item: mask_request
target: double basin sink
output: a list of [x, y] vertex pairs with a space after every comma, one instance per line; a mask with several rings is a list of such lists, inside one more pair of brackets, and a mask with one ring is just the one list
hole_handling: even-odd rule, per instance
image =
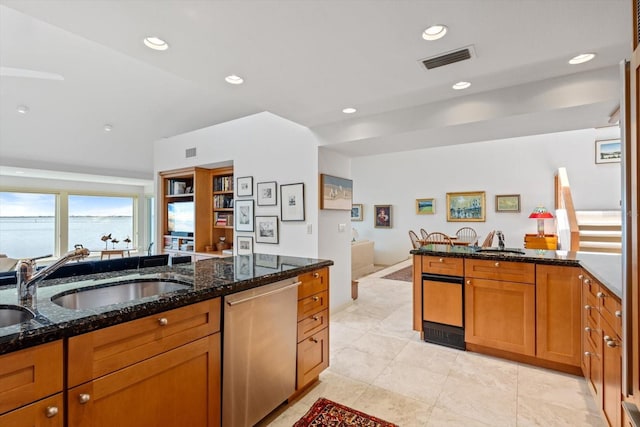
[[[64, 308], [77, 310], [97, 308], [114, 304], [123, 303], [181, 290], [190, 289], [192, 286], [173, 279], [132, 279], [134, 280], [121, 281], [102, 285], [80, 288], [67, 291], [54, 295], [50, 300], [55, 304]], [[0, 305], [0, 328], [22, 323], [34, 319], [35, 315], [30, 309], [16, 305]]]

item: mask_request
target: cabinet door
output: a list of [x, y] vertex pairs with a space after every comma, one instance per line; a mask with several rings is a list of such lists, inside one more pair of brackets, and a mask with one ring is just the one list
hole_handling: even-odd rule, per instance
[[7, 413], [0, 416], [0, 426], [9, 427], [62, 427], [64, 418], [63, 413], [63, 396], [61, 392], [55, 395], [26, 406]]
[[511, 282], [480, 279], [467, 279], [465, 283], [465, 342], [521, 354], [535, 356], [535, 289], [534, 285]]
[[205, 427], [220, 426], [220, 333], [212, 335], [190, 343], [71, 389], [67, 391], [68, 417], [68, 425], [76, 427], [90, 426], [98, 427], [181, 426]]
[[329, 272], [327, 267], [310, 272], [302, 274], [297, 277], [302, 282], [298, 289], [298, 298], [302, 299], [322, 291], [324, 290], [328, 290], [329, 276]]
[[608, 323], [603, 321], [601, 325], [603, 334], [602, 367], [603, 365], [602, 378], [603, 383], [602, 388], [602, 408], [605, 416], [610, 426], [619, 426], [621, 417], [621, 403], [622, 399], [621, 380], [621, 343], [619, 337], [615, 334], [614, 330]]
[[583, 364], [587, 370], [585, 377], [590, 390], [599, 408], [602, 408], [602, 361], [601, 354], [593, 347], [588, 339], [585, 343], [584, 353], [583, 354], [584, 360]]
[[326, 328], [299, 343], [297, 350], [297, 389], [300, 389], [317, 377], [321, 372], [329, 366], [329, 329]]
[[579, 367], [581, 363], [581, 281], [577, 278], [580, 269], [576, 267], [570, 267], [540, 265], [536, 266], [536, 356], [543, 359]]

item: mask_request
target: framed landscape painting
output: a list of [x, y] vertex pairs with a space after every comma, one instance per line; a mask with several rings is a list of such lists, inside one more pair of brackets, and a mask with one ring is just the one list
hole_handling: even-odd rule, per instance
[[454, 192], [446, 194], [447, 218], [447, 222], [484, 222], [486, 213], [485, 202], [485, 191], [478, 191], [476, 192]]
[[416, 199], [416, 214], [435, 214], [435, 198], [429, 198], [427, 199]]
[[351, 220], [354, 221], [363, 221], [363, 205], [361, 204], [354, 204], [352, 205], [351, 214]]
[[595, 162], [596, 164], [605, 163], [617, 163], [621, 162], [621, 143], [620, 139], [615, 139], [613, 140], [604, 140], [596, 141], [596, 157]]
[[321, 191], [320, 206], [321, 209], [345, 210], [352, 210], [353, 180], [342, 178], [324, 174], [321, 174], [321, 180], [320, 187]]
[[496, 212], [509, 212], [516, 213], [520, 212], [520, 195], [495, 195], [495, 208]]

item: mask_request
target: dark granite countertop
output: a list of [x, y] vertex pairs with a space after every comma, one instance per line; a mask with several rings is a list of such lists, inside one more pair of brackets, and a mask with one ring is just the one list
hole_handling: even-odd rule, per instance
[[425, 245], [419, 249], [411, 250], [410, 254], [469, 258], [493, 260], [497, 258], [510, 261], [552, 265], [579, 266], [584, 268], [607, 288], [619, 298], [622, 298], [622, 260], [620, 254], [597, 254], [593, 253], [547, 250], [537, 250], [513, 248], [505, 248], [522, 253], [504, 253], [478, 252], [479, 247], [474, 247], [439, 245]]
[[[265, 285], [323, 267], [333, 265], [333, 261], [306, 258], [260, 254], [207, 259], [188, 264], [137, 269], [42, 281], [38, 285], [37, 300], [34, 310], [36, 318], [32, 320], [0, 329], [0, 354], [6, 353], [63, 338], [72, 336], [209, 299]], [[131, 301], [89, 309], [74, 310], [61, 307], [51, 302], [51, 297], [62, 293], [71, 292], [78, 288], [108, 286], [118, 282], [158, 278], [171, 280], [189, 286], [184, 289]], [[15, 286], [0, 287], [0, 304], [17, 304], [17, 291]]]

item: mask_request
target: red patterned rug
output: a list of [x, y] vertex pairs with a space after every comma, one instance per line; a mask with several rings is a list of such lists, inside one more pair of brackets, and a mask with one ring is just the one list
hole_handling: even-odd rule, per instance
[[331, 426], [336, 427], [398, 427], [397, 425], [380, 419], [342, 405], [324, 398], [319, 398], [310, 409], [293, 427]]

